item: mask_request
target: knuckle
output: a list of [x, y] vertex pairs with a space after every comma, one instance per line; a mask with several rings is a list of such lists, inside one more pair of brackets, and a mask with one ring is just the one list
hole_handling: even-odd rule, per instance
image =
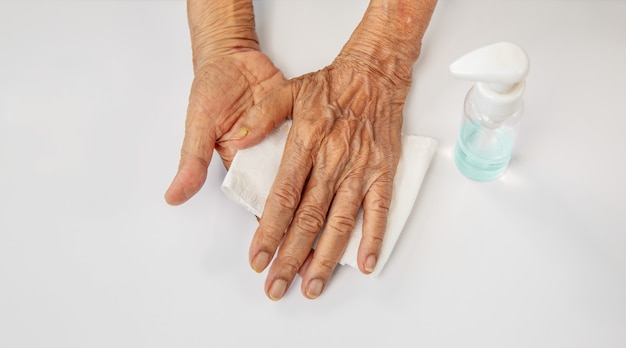
[[303, 262], [299, 259], [291, 255], [284, 255], [280, 257], [280, 261], [279, 265], [281, 273], [291, 276], [295, 275], [301, 267]]
[[319, 273], [326, 275], [328, 275], [332, 273], [336, 267], [337, 263], [337, 260], [335, 260], [328, 258], [324, 257], [322, 258], [316, 262], [317, 269]]
[[278, 206], [287, 210], [292, 210], [296, 208], [299, 203], [300, 199], [300, 190], [292, 183], [288, 182], [284, 182], [276, 186], [274, 190], [274, 198]]
[[391, 200], [386, 197], [378, 197], [373, 200], [370, 203], [366, 208], [371, 211], [374, 212], [387, 215], [390, 209], [390, 201]]
[[354, 227], [355, 221], [354, 217], [338, 214], [329, 219], [328, 226], [331, 230], [335, 237], [342, 239], [348, 239], [350, 236]]
[[276, 229], [263, 229], [261, 232], [259, 239], [259, 244], [274, 249], [279, 245], [282, 239], [283, 232], [280, 233], [276, 232], [277, 233], [272, 233], [272, 231], [279, 231]]
[[382, 244], [383, 240], [383, 235], [369, 235], [363, 237], [364, 241], [371, 245], [378, 245]]
[[180, 158], [181, 162], [185, 162], [191, 160], [197, 161], [200, 165], [208, 167], [210, 163], [206, 159], [206, 154], [202, 153], [203, 146], [197, 146], [191, 149], [184, 147], [180, 150]]
[[383, 175], [377, 179], [369, 191], [368, 196], [366, 200], [367, 204], [364, 208], [372, 212], [381, 213], [385, 215], [389, 212], [391, 202], [393, 179], [391, 175]]
[[364, 196], [366, 192], [367, 188], [363, 183], [363, 178], [362, 173], [352, 167], [351, 170], [346, 173], [344, 178], [342, 182], [337, 190], [336, 196], [350, 197], [350, 200], [345, 200], [344, 204], [347, 204], [347, 208], [354, 212], [358, 211], [361, 207]]
[[321, 174], [322, 177], [331, 179], [335, 179], [341, 175], [344, 171], [349, 158], [341, 146], [330, 144], [332, 143], [327, 142], [325, 147], [319, 151], [316, 157], [316, 164], [315, 171]]
[[294, 223], [298, 230], [304, 237], [308, 238], [316, 236], [319, 232], [323, 224], [325, 216], [320, 209], [316, 206], [303, 206], [299, 211], [297, 215], [294, 220]]
[[329, 127], [329, 123], [326, 119], [316, 120], [317, 121], [302, 120], [292, 128], [292, 132], [294, 132], [293, 140], [298, 149], [299, 149], [305, 153], [310, 153], [316, 149], [325, 137]]

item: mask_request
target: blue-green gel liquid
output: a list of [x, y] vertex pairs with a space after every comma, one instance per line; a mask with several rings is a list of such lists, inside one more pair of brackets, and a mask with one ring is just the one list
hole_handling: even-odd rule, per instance
[[483, 127], [478, 121], [471, 121], [464, 124], [461, 128], [455, 149], [455, 163], [458, 169], [468, 178], [478, 181], [488, 181], [496, 179], [503, 174], [507, 167], [512, 154], [513, 142], [513, 132], [509, 129], [503, 128], [491, 129]]

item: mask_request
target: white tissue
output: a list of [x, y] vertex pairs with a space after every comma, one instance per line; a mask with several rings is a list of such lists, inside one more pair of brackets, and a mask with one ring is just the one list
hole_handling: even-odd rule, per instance
[[[262, 215], [265, 202], [278, 171], [291, 122], [288, 121], [276, 129], [259, 144], [247, 149], [238, 151], [222, 184], [221, 189], [230, 199], [238, 203], [258, 217]], [[394, 181], [392, 199], [389, 212], [387, 226], [380, 255], [375, 269], [371, 276], [376, 277], [387, 262], [409, 216], [438, 143], [432, 138], [423, 136], [403, 135], [401, 141], [402, 150]], [[358, 269], [357, 258], [359, 245], [362, 233], [363, 213], [362, 208], [358, 215], [357, 220], [348, 245], [340, 261], [341, 265], [348, 265]]]

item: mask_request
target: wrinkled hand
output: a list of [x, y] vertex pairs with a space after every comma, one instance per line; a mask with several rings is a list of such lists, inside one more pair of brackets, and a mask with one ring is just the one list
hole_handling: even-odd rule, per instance
[[[265, 287], [266, 294], [275, 301], [282, 297], [299, 271], [303, 278], [302, 291], [307, 298], [317, 298], [327, 283], [346, 247], [360, 208], [364, 209], [363, 235], [359, 247], [358, 262], [361, 272], [371, 273], [375, 268], [386, 226], [394, 176], [399, 158], [403, 107], [410, 85], [410, 79], [384, 75], [356, 56], [344, 59], [340, 56], [327, 68], [284, 83], [241, 118], [223, 138], [234, 139], [236, 134], [246, 133], [245, 138], [227, 141], [229, 147], [244, 148], [257, 143], [273, 128], [292, 115], [293, 121], [278, 174], [268, 197], [260, 224], [252, 241], [249, 255], [252, 268], [258, 272], [263, 271], [275, 257], [268, 272]], [[315, 250], [311, 250], [319, 234], [319, 238]]]
[[[185, 138], [178, 172], [166, 194], [166, 200], [171, 204], [183, 203], [201, 188], [213, 150], [217, 149], [227, 167], [236, 150], [254, 145], [285, 119], [292, 117], [293, 121], [280, 167], [250, 248], [250, 264], [259, 273], [271, 263], [265, 286], [266, 295], [275, 300], [282, 298], [298, 271], [303, 276], [302, 291], [308, 298], [315, 298], [321, 294], [346, 247], [360, 207], [364, 210], [363, 234], [359, 248], [358, 263], [362, 272], [370, 273], [375, 269], [385, 231], [394, 175], [399, 157], [403, 106], [410, 86], [413, 64], [419, 55], [422, 38], [437, 0], [371, 0], [365, 15], [333, 64], [320, 71], [285, 82], [283, 76], [258, 49], [251, 0], [215, 1], [187, 0], [195, 73], [188, 109]], [[316, 250], [310, 251], [317, 239]]]
[[[228, 168], [235, 153], [233, 149], [220, 146], [218, 139], [232, 127], [234, 123], [256, 103], [264, 97], [276, 86], [285, 80], [283, 75], [262, 52], [254, 49], [231, 49], [203, 55], [196, 63], [195, 74], [190, 94], [185, 129], [185, 134], [178, 171], [165, 196], [166, 201], [173, 205], [181, 204], [197, 193], [205, 181], [208, 167], [214, 148], [218, 152], [224, 164]], [[234, 136], [243, 137], [245, 133]]]

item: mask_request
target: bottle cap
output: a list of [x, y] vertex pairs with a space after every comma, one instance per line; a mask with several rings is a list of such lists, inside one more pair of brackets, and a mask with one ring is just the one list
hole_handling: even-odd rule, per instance
[[524, 90], [524, 80], [529, 70], [529, 59], [525, 51], [515, 44], [508, 42], [499, 42], [471, 51], [458, 59], [450, 65], [450, 70], [453, 76], [460, 79], [477, 81], [475, 90], [474, 99], [479, 112], [493, 121], [502, 121], [520, 109], [522, 105], [522, 97]]

